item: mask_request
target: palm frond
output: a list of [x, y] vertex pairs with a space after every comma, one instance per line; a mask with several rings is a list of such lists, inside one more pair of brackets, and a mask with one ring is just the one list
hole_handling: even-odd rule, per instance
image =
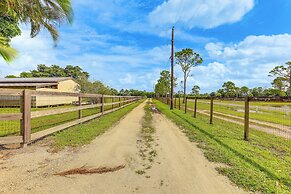
[[17, 51], [14, 49], [10, 47], [9, 43], [9, 39], [5, 38], [1, 36], [0, 37], [0, 54], [6, 62], [10, 62], [14, 59], [15, 59], [17, 55]]
[[35, 37], [43, 27], [49, 31], [55, 43], [57, 43], [58, 38], [58, 34], [55, 26], [56, 26], [64, 22], [72, 23], [73, 17], [73, 12], [71, 4], [71, 0], [2, 0], [0, 3], [0, 14], [7, 13], [11, 15], [16, 15], [20, 22], [30, 24], [31, 28], [31, 37]]
[[17, 51], [14, 49], [13, 48], [1, 45], [0, 46], [0, 54], [6, 62], [10, 62], [14, 60], [17, 56]]

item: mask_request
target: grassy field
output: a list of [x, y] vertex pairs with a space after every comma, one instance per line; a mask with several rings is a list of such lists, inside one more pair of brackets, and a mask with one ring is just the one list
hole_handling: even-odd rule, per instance
[[[254, 101], [250, 102], [252, 106], [257, 106], [278, 107], [289, 106], [287, 107], [291, 108], [291, 103], [289, 102], [269, 102], [257, 101]], [[219, 100], [215, 100], [215, 102], [225, 103], [227, 104], [231, 104], [244, 105], [244, 102], [242, 101], [233, 101]]]
[[[74, 112], [45, 116], [43, 117], [33, 118], [31, 122], [32, 132], [36, 132], [50, 128], [68, 122], [78, 119], [78, 111], [74, 111]], [[11, 135], [19, 135], [20, 133], [20, 121], [0, 121], [0, 137]], [[88, 109], [82, 110], [82, 113], [83, 117], [89, 116], [100, 112], [100, 108], [91, 108], [93, 109]], [[53, 109], [65, 108], [74, 107], [73, 105], [68, 105], [64, 106], [49, 107], [43, 108], [32, 108], [32, 111], [52, 110]], [[7, 113], [19, 113], [21, 109], [17, 108], [0, 108], [0, 114]], [[105, 105], [104, 110], [108, 110], [112, 108], [111, 105], [110, 106], [106, 106]], [[118, 103], [114, 107], [114, 108], [118, 107]], [[111, 99], [107, 99], [109, 100], [105, 102], [110, 102]]]
[[225, 164], [225, 166], [217, 167], [218, 172], [227, 176], [232, 182], [245, 189], [251, 191], [258, 191], [264, 193], [291, 193], [291, 180], [290, 176], [291, 162], [291, 141], [255, 130], [251, 130], [250, 137], [250, 141], [243, 141], [243, 126], [216, 119], [214, 119], [214, 124], [210, 126], [208, 117], [200, 114], [199, 113], [197, 118], [193, 118], [191, 114], [184, 114], [184, 112], [176, 109], [172, 111], [169, 110], [169, 106], [158, 101], [154, 101], [158, 109], [169, 118], [181, 127], [190, 140], [198, 143], [199, 147], [203, 149], [206, 157], [211, 161]]
[[[272, 107], [276, 109], [276, 108], [272, 106], [274, 103], [269, 104], [268, 102], [251, 102], [250, 105], [251, 106], [250, 111], [250, 118], [253, 119], [257, 120], [262, 121], [279, 124], [289, 126], [291, 126], [291, 111], [289, 112], [285, 112], [281, 110], [283, 109], [273, 110], [269, 110], [265, 108], [267, 107]], [[232, 106], [231, 104], [243, 105], [243, 102], [225, 101], [221, 102], [224, 104], [218, 104], [218, 101], [214, 101], [214, 111], [217, 112], [231, 115], [238, 116], [243, 118], [244, 116], [244, 107], [236, 106]], [[198, 100], [197, 107], [198, 110], [204, 110], [209, 111], [210, 107], [209, 102], [211, 101], [207, 100]], [[187, 106], [192, 109], [194, 109], [194, 102], [189, 100]], [[286, 104], [290, 105], [290, 103], [278, 103], [277, 106], [279, 109], [279, 104], [283, 106], [286, 106]], [[181, 106], [185, 106], [183, 105], [181, 101]], [[256, 104], [258, 108], [255, 107]], [[264, 108], [260, 108], [260, 107], [264, 107]]]
[[53, 147], [57, 149], [61, 149], [67, 146], [78, 146], [86, 144], [88, 144], [99, 135], [103, 133], [109, 128], [116, 123], [129, 112], [136, 107], [142, 102], [142, 100], [137, 103], [132, 104], [126, 107], [112, 113], [103, 116], [97, 119], [87, 122], [83, 124], [77, 125], [68, 129], [55, 134], [53, 137]]

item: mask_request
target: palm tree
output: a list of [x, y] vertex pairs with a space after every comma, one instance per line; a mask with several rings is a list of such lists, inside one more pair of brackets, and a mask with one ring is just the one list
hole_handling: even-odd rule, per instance
[[[31, 30], [31, 38], [35, 37], [40, 32], [41, 28], [47, 29], [50, 33], [56, 45], [59, 36], [57, 28], [61, 23], [66, 22], [71, 23], [73, 18], [73, 13], [70, 0], [2, 0], [0, 3], [0, 16], [6, 16], [8, 15], [14, 18], [20, 23], [30, 24]], [[4, 41], [0, 40], [0, 55], [7, 61], [11, 60], [15, 54], [15, 50], [12, 49], [9, 44], [9, 41]]]
[[3, 58], [5, 61], [10, 62], [15, 58], [17, 54], [16, 50], [10, 47], [8, 43], [10, 43], [7, 41], [9, 41], [8, 39], [1, 36], [0, 37], [0, 54]]

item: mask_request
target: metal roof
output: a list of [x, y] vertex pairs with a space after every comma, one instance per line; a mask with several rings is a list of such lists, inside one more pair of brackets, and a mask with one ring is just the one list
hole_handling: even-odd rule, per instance
[[17, 84], [30, 83], [59, 83], [59, 82], [71, 79], [74, 79], [70, 77], [50, 77], [48, 78], [0, 78], [0, 84], [5, 83], [13, 83]]
[[59, 83], [0, 83], [0, 87], [43, 87], [56, 85]]

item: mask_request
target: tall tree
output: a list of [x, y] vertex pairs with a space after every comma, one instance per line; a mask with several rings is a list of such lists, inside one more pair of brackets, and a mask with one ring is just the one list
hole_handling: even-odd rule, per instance
[[76, 79], [81, 79], [79, 78], [84, 77], [86, 79], [90, 78], [89, 77], [89, 73], [82, 70], [83, 69], [79, 66], [77, 66], [67, 65], [64, 70], [64, 71], [66, 75], [66, 76], [75, 78]]
[[223, 97], [225, 97], [225, 93], [223, 89], [218, 89], [216, 93], [216, 96]]
[[275, 78], [271, 84], [272, 84], [273, 88], [277, 89], [281, 92], [285, 92], [288, 86], [286, 81], [282, 77], [278, 77], [276, 78]]
[[114, 95], [118, 93], [116, 89], [111, 88], [100, 81], [96, 81], [92, 82], [87, 79], [83, 78], [81, 78], [78, 82], [80, 86], [80, 91], [83, 93], [92, 93], [99, 94]]
[[190, 74], [192, 68], [202, 64], [203, 60], [198, 53], [196, 53], [190, 48], [185, 48], [187, 49], [183, 49], [180, 51], [175, 53], [176, 62], [181, 68], [183, 72], [183, 81], [184, 85], [183, 89], [184, 91], [184, 95], [183, 102], [185, 103], [186, 98], [186, 94], [187, 80]]
[[240, 91], [241, 95], [245, 97], [246, 96], [248, 96], [249, 92], [249, 88], [246, 86], [242, 86], [240, 89]]
[[280, 80], [284, 82], [288, 83], [288, 89], [289, 93], [288, 91], [289, 96], [291, 96], [291, 62], [286, 62], [286, 66], [283, 65], [277, 66], [269, 72], [269, 76], [275, 77]]
[[64, 68], [61, 67], [57, 65], [53, 65], [49, 66], [43, 64], [39, 64], [38, 66], [37, 64], [37, 69], [29, 71], [30, 72], [24, 72], [20, 73], [20, 77], [64, 77], [71, 77], [77, 80], [85, 79], [86, 81], [89, 77], [89, 73], [85, 71], [83, 71], [81, 67], [77, 66], [68, 65]]
[[250, 90], [252, 95], [255, 97], [260, 97], [264, 96], [264, 89], [261, 87], [256, 87]]
[[225, 97], [235, 97], [237, 94], [237, 88], [233, 82], [229, 81], [225, 82], [222, 86], [223, 92], [224, 90]]
[[[2, 33], [0, 33], [0, 55], [7, 61], [11, 61], [16, 55], [16, 51], [10, 47], [10, 39], [19, 34], [14, 34], [14, 36], [6, 36], [3, 32], [11, 34], [20, 31], [19, 25], [22, 23], [30, 24], [31, 30], [31, 38], [35, 37], [39, 33], [42, 28], [47, 29], [50, 33], [56, 45], [59, 36], [57, 28], [59, 25], [65, 21], [72, 23], [73, 13], [71, 5], [70, 0], [2, 0], [0, 3], [0, 26], [5, 26], [5, 28], [1, 28]], [[9, 19], [10, 21], [9, 23], [13, 25], [5, 25]]]
[[200, 88], [198, 85], [194, 85], [192, 88], [192, 95], [193, 93], [196, 97], [199, 96]]
[[155, 92], [158, 94], [163, 96], [169, 94], [171, 85], [171, 76], [169, 71], [163, 70], [164, 71], [160, 72], [160, 77], [155, 87]]
[[[156, 85], [155, 86], [155, 92], [156, 94], [164, 96], [169, 94], [170, 93], [171, 85], [171, 76], [169, 71], [165, 70], [164, 70], [160, 72], [160, 78], [158, 80]], [[174, 88], [177, 84], [176, 83], [176, 80], [178, 79], [174, 78]]]

